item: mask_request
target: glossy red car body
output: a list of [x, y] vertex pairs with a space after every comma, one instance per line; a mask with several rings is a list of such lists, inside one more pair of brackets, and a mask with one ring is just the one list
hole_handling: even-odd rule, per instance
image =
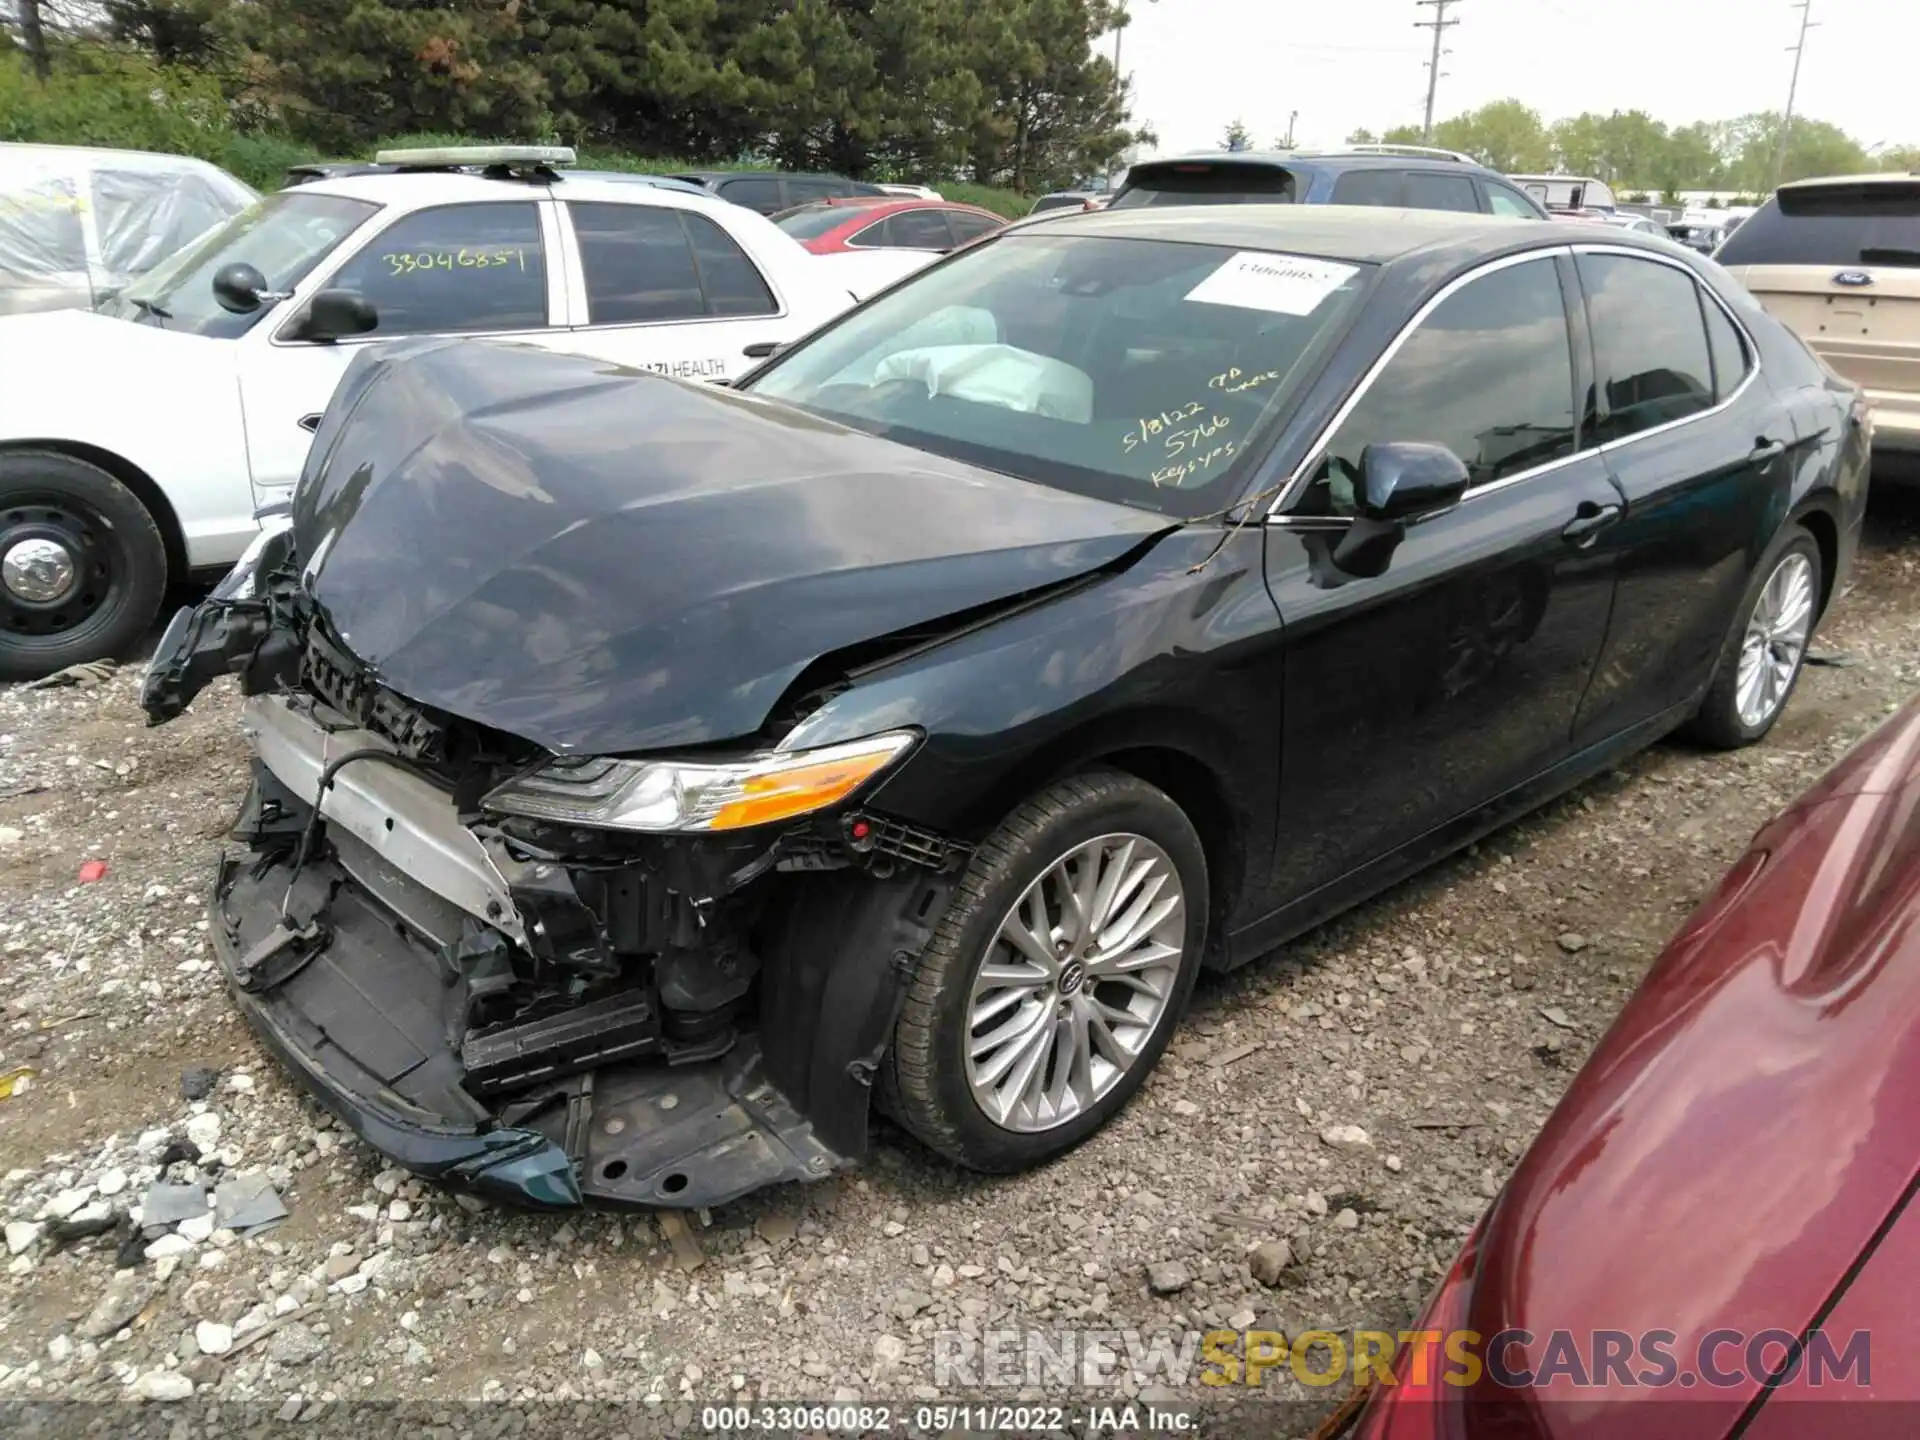
[[949, 240], [945, 246], [893, 244], [878, 236], [861, 239], [868, 231], [900, 215], [967, 216], [974, 222], [963, 227], [985, 235], [1004, 226], [1006, 219], [987, 210], [955, 202], [905, 198], [877, 202], [861, 196], [846, 200], [838, 199], [809, 203], [771, 218], [812, 253], [827, 254], [873, 248], [952, 249], [978, 235], [963, 235], [949, 226]]
[[[1476, 1229], [1416, 1329], [1531, 1332], [1502, 1347], [1510, 1384], [1445, 1382], [1440, 1364], [1427, 1366], [1426, 1383], [1376, 1387], [1356, 1430], [1364, 1438], [1539, 1436], [1563, 1440], [1701, 1440], [1914, 1434], [1920, 1409], [1920, 1355], [1912, 1341], [1920, 1314], [1920, 1205], [1909, 1208], [1920, 1173], [1920, 699], [1906, 706], [1755, 837], [1751, 848], [1666, 948]], [[1809, 1351], [1786, 1383], [1769, 1384], [1790, 1352], [1781, 1338], [1744, 1360], [1747, 1340], [1765, 1330], [1802, 1338], [1817, 1325], [1832, 1352], [1869, 1330], [1868, 1369], [1812, 1386]], [[1624, 1331], [1636, 1349], [1629, 1363], [1601, 1373], [1594, 1331]], [[1649, 1332], [1671, 1332], [1672, 1374], [1636, 1352]], [[1551, 1365], [1554, 1332], [1572, 1333]], [[1409, 1379], [1412, 1355], [1403, 1348], [1397, 1370]]]

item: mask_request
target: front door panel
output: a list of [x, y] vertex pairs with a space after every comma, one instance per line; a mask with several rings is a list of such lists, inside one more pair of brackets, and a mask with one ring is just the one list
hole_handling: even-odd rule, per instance
[[1618, 508], [1619, 496], [1598, 456], [1584, 456], [1555, 469], [1471, 497], [1454, 512], [1413, 527], [1383, 576], [1343, 582], [1324, 559], [1336, 535], [1270, 526], [1267, 550], [1268, 585], [1283, 619], [1287, 645], [1278, 857], [1282, 888], [1297, 897], [1484, 803], [1566, 757], [1573, 720], [1607, 629], [1613, 589], [1612, 560], [1598, 545], [1563, 539], [1562, 529], [1581, 516]]

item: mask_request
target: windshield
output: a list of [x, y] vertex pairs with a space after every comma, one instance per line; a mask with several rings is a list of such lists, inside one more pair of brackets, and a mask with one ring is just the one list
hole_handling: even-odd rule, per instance
[[850, 207], [813, 203], [783, 212], [772, 217], [774, 223], [783, 231], [797, 240], [803, 241], [820, 237], [844, 223], [856, 213]]
[[1862, 182], [1842, 185], [1793, 187], [1779, 192], [1732, 233], [1716, 257], [1723, 265], [1920, 266], [1920, 180]]
[[1255, 432], [1298, 391], [1341, 332], [1372, 267], [1347, 262], [1202, 244], [1036, 233], [1009, 236], [968, 251], [889, 292], [788, 353], [744, 387], [871, 433], [1033, 481], [1189, 519], [1233, 504]]
[[377, 204], [301, 190], [272, 194], [188, 247], [101, 307], [102, 313], [125, 319], [143, 319], [168, 329], [224, 339], [244, 334], [271, 306], [245, 315], [230, 314], [217, 303], [212, 278], [224, 266], [241, 261], [256, 267], [267, 279], [269, 291], [289, 291], [306, 277], [345, 237], [379, 210]]

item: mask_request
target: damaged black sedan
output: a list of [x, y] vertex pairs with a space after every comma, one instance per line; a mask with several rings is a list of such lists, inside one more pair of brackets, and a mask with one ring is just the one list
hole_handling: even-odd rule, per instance
[[1251, 958], [1683, 724], [1710, 744], [1749, 744], [1774, 724], [1858, 535], [1869, 419], [1857, 396], [1712, 268], [1633, 237], [1464, 215], [1251, 207], [1111, 213], [1020, 227], [928, 270], [775, 358], [736, 389], [701, 387], [535, 348], [475, 341], [374, 347], [355, 361], [321, 424], [291, 510], [208, 601], [175, 617], [142, 696], [156, 724], [225, 672], [241, 676], [254, 774], [212, 901], [216, 948], [242, 1011], [287, 1065], [371, 1145], [420, 1174], [529, 1204], [713, 1205], [775, 1181], [820, 1178], [865, 1155], [874, 1102], [941, 1155], [988, 1172], [1031, 1166], [1087, 1137], [1122, 1107], [1157, 1061], [1200, 969]]

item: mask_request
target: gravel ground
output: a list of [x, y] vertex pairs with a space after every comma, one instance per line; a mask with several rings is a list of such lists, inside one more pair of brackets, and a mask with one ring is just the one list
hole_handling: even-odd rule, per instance
[[[648, 1401], [668, 1428], [694, 1429], [702, 1402], [946, 1399], [966, 1387], [934, 1365], [937, 1334], [1019, 1327], [1177, 1331], [1227, 1325], [1298, 1332], [1394, 1325], [1406, 1320], [1659, 948], [1762, 822], [1920, 684], [1920, 504], [1894, 494], [1877, 501], [1859, 567], [1820, 640], [1832, 663], [1813, 668], [1770, 741], [1734, 756], [1663, 746], [1282, 952], [1201, 989], [1167, 1064], [1109, 1130], [1044, 1172], [1004, 1181], [957, 1174], [888, 1130], [864, 1172], [687, 1217], [698, 1265], [647, 1215], [538, 1216], [484, 1208], [390, 1171], [295, 1091], [234, 1015], [218, 980], [201, 907], [215, 857], [243, 784], [234, 692], [224, 684], [168, 728], [142, 728], [133, 669], [89, 688], [0, 691], [0, 1069], [35, 1072], [0, 1103], [0, 1208], [9, 1253], [0, 1280], [0, 1399], [220, 1398], [290, 1417], [332, 1399], [493, 1400], [504, 1417], [552, 1399]], [[123, 1212], [204, 1188], [149, 1196], [150, 1183], [265, 1175], [290, 1213], [280, 1226], [244, 1237], [197, 1216], [144, 1252]], [[1079, 1398], [1171, 1397], [1168, 1374], [1124, 1368], [1116, 1387]], [[86, 861], [106, 861], [104, 879], [78, 883]], [[91, 1239], [55, 1236], [120, 1222]], [[1190, 1379], [1180, 1398], [1214, 1397]], [[1296, 1391], [1323, 1408], [1330, 1391]]]

